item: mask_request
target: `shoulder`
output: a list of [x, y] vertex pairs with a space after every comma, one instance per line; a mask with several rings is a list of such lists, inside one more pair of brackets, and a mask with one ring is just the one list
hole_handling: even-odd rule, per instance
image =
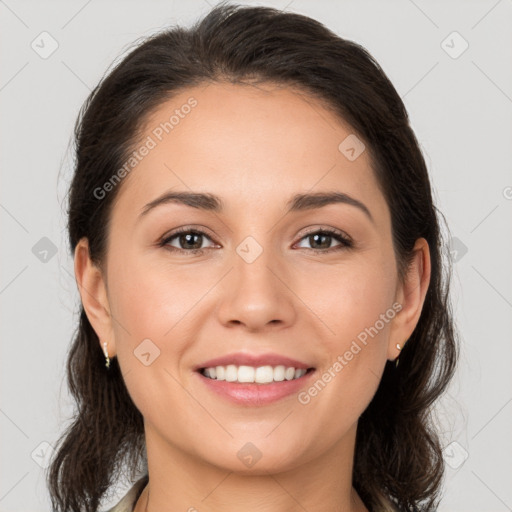
[[113, 507], [105, 512], [132, 512], [138, 499], [144, 488], [147, 484], [149, 479], [148, 475], [146, 474], [134, 483], [133, 485], [121, 500]]

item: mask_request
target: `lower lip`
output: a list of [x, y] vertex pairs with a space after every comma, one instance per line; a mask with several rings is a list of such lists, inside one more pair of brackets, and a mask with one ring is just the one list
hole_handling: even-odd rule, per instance
[[209, 389], [221, 396], [238, 405], [257, 406], [270, 404], [290, 395], [297, 393], [309, 382], [311, 377], [316, 371], [310, 370], [300, 378], [287, 381], [275, 382], [266, 384], [246, 383], [231, 382], [207, 378], [198, 371], [194, 372]]

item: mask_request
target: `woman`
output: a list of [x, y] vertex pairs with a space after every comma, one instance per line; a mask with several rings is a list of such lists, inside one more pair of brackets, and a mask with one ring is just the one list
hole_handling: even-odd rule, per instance
[[267, 510], [349, 511], [434, 510], [440, 500], [443, 469], [442, 450], [431, 415], [432, 405], [445, 389], [455, 369], [457, 346], [449, 300], [449, 266], [443, 259], [441, 233], [426, 166], [401, 99], [380, 67], [360, 45], [342, 39], [311, 18], [268, 8], [220, 5], [189, 30], [174, 28], [147, 39], [104, 78], [85, 103], [76, 126], [76, 167], [69, 198], [69, 234], [82, 305], [80, 323], [68, 360], [68, 381], [78, 406], [75, 421], [61, 438], [47, 478], [54, 510], [97, 512], [109, 489], [123, 474], [136, 483], [111, 512]]

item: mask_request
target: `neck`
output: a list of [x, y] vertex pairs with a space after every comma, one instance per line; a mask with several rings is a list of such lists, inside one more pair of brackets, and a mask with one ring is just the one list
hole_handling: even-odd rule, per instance
[[178, 510], [190, 512], [233, 512], [241, 509], [253, 512], [323, 511], [328, 510], [348, 512], [368, 512], [352, 485], [352, 475], [356, 425], [338, 445], [330, 448], [320, 455], [301, 464], [276, 473], [256, 464], [250, 472], [239, 472], [213, 465], [191, 453], [187, 453], [163, 440], [146, 423], [146, 442], [149, 480], [136, 505], [134, 512], [164, 512]]

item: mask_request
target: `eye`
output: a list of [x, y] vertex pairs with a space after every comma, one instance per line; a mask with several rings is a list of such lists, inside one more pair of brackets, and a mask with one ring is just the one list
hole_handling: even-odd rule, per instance
[[176, 251], [184, 253], [195, 254], [199, 254], [204, 252], [203, 242], [207, 239], [210, 240], [212, 239], [204, 232], [200, 230], [184, 227], [176, 230], [167, 236], [164, 237], [159, 243], [160, 247], [165, 247], [172, 251]]
[[[301, 240], [305, 240], [313, 246], [311, 248], [305, 247], [301, 247], [308, 249], [315, 250], [318, 252], [331, 252], [353, 247], [353, 242], [349, 237], [340, 231], [329, 229], [323, 229], [319, 230], [313, 231], [304, 236]], [[333, 239], [339, 242], [339, 245], [331, 247], [331, 243]]]
[[[203, 247], [203, 242], [207, 239], [213, 242], [213, 248], [215, 245], [210, 237], [204, 231], [187, 227], [178, 229], [166, 236], [159, 242], [159, 246], [164, 247], [174, 252], [188, 253], [192, 255], [201, 254], [209, 247]], [[315, 252], [326, 253], [353, 247], [353, 243], [351, 239], [341, 231], [326, 228], [309, 232], [300, 239], [305, 240], [313, 246], [311, 247], [301, 247]], [[333, 240], [338, 242], [338, 245], [330, 246]]]

